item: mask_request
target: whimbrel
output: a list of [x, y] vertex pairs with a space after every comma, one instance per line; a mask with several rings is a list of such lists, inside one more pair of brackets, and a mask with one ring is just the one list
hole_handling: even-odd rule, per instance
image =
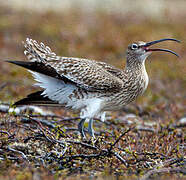
[[78, 129], [82, 137], [85, 137], [84, 128], [85, 119], [89, 121], [88, 126], [88, 131], [91, 136], [94, 137], [93, 122], [93, 117], [100, 117], [103, 122], [105, 119], [105, 112], [108, 111], [118, 110], [133, 101], [146, 90], [148, 83], [148, 76], [145, 67], [145, 59], [154, 51], [162, 51], [171, 53], [178, 56], [175, 52], [167, 49], [151, 49], [150, 46], [164, 41], [174, 41], [179, 42], [178, 40], [170, 38], [162, 39], [150, 42], [144, 42], [140, 41], [129, 45], [126, 52], [126, 67], [122, 70], [117, 68], [104, 62], [100, 62], [93, 60], [78, 58], [57, 56], [50, 48], [42, 43], [38, 43], [34, 40], [27, 38], [24, 44], [26, 49], [24, 52], [28, 59], [28, 62], [20, 61], [7, 61], [9, 62], [23, 67], [29, 69], [36, 81], [38, 86], [42, 88], [43, 90], [30, 94], [25, 98], [15, 103], [15, 105], [28, 105], [32, 104], [39, 105], [58, 105], [75, 110], [80, 110], [80, 117], [81, 119], [78, 125]]

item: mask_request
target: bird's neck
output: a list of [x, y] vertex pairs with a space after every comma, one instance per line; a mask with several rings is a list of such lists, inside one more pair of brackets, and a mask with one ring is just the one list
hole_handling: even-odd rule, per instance
[[[127, 77], [127, 81], [131, 82], [131, 79], [138, 88], [137, 89], [137, 93], [138, 95], [143, 93], [146, 89], [148, 85], [149, 80], [148, 75], [146, 71], [145, 64], [145, 60], [143, 61], [137, 60], [139, 61], [127, 61], [124, 71], [125, 77]], [[130, 83], [129, 84], [130, 86]]]
[[146, 73], [145, 64], [145, 60], [141, 61], [142, 60], [127, 59], [126, 64], [124, 71], [127, 73], [133, 73], [137, 74], [135, 73], [141, 73], [139, 72], [144, 73], [142, 72]]

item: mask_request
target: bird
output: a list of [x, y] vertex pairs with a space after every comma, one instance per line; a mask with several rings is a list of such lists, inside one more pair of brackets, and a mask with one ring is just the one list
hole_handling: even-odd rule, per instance
[[64, 57], [56, 55], [50, 48], [43, 43], [39, 43], [35, 40], [27, 38], [24, 44], [25, 49], [24, 53], [29, 61], [8, 61], [8, 62], [28, 69], [32, 74], [37, 83], [35, 84], [43, 89], [30, 94], [26, 97], [14, 103], [15, 106], [26, 105], [54, 105], [80, 111], [80, 121], [78, 124], [78, 130], [82, 138], [86, 138], [84, 130], [84, 125], [85, 121], [88, 121], [88, 132], [91, 137], [95, 138], [95, 135], [93, 127], [93, 118], [100, 118], [103, 122], [105, 119], [105, 115], [107, 111], [112, 111], [119, 110], [136, 99], [138, 96], [143, 94], [147, 87], [149, 80], [147, 72], [146, 73], [145, 62], [146, 58], [154, 51], [161, 51], [170, 53], [179, 56], [178, 54], [171, 50], [159, 48], [149, 48], [153, 45], [165, 41], [171, 41], [180, 42], [179, 40], [172, 38], [165, 38], [149, 42], [138, 41], [128, 45], [126, 52], [126, 64], [124, 68], [120, 69], [104, 62], [89, 59], [70, 57]]

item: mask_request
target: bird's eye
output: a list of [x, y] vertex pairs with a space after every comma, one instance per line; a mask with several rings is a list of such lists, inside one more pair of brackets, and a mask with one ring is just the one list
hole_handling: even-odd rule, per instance
[[138, 49], [138, 45], [136, 44], [132, 44], [131, 47], [132, 50]]

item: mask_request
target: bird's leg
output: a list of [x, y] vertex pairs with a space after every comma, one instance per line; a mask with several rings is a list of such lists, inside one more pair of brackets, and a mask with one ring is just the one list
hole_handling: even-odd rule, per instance
[[84, 138], [85, 140], [86, 137], [84, 131], [84, 123], [86, 119], [84, 118], [82, 118], [79, 123], [78, 125], [78, 129], [83, 139]]
[[90, 119], [88, 125], [88, 133], [95, 139], [94, 131], [93, 126], [93, 119]]

